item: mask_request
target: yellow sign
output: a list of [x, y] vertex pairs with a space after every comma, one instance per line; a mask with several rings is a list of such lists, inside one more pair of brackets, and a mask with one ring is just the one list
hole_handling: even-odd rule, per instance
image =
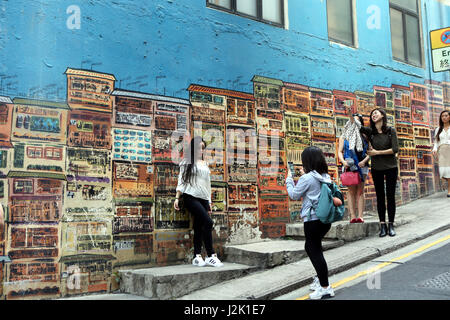
[[446, 47], [450, 47], [450, 27], [446, 27], [448, 28], [439, 29], [431, 31], [430, 32], [431, 49], [438, 49]]
[[433, 72], [442, 72], [450, 70], [450, 27], [446, 27], [448, 28], [444, 28], [430, 31], [430, 42], [431, 46], [432, 60]]

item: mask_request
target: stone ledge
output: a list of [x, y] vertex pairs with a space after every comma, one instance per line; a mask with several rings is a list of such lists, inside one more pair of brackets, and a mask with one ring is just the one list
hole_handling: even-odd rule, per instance
[[145, 297], [154, 300], [170, 300], [210, 286], [219, 283], [229, 280], [242, 277], [256, 270], [256, 268], [239, 264], [225, 263], [224, 267], [219, 268], [207, 267], [197, 267], [190, 265], [181, 265], [132, 270], [124, 270], [118, 271], [121, 277], [120, 292]]
[[[229, 262], [254, 266], [260, 269], [265, 269], [295, 262], [305, 258], [307, 255], [304, 249], [304, 241], [292, 240], [273, 240], [243, 245], [229, 245], [225, 246], [225, 260]], [[327, 250], [335, 248], [344, 244], [345, 242], [341, 240], [332, 239], [323, 241], [323, 249]]]
[[[332, 224], [330, 231], [325, 235], [325, 239], [331, 239], [342, 240], [346, 242], [350, 242], [360, 240], [372, 236], [378, 235], [379, 231], [379, 221], [366, 221], [363, 223], [354, 223], [350, 224], [349, 222], [340, 221]], [[304, 234], [303, 223], [297, 223], [293, 224], [286, 224], [286, 236], [296, 238], [304, 238]], [[414, 220], [401, 217], [397, 219], [393, 226], [397, 227], [406, 224]]]

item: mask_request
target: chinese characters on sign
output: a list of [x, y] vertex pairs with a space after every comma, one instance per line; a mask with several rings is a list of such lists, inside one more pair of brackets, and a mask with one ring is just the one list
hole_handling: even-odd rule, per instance
[[439, 29], [430, 31], [430, 38], [432, 55], [433, 71], [436, 72], [441, 72], [450, 70], [450, 27]]

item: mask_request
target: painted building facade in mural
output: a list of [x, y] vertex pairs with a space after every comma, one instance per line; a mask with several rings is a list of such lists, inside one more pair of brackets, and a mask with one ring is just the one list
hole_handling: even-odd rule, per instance
[[[111, 107], [98, 111], [98, 106], [78, 101], [76, 105], [29, 99], [3, 97], [4, 123], [2, 146], [2, 204], [5, 209], [5, 228], [1, 229], [0, 255], [11, 262], [2, 264], [3, 294], [5, 299], [46, 298], [92, 292], [106, 292], [112, 289], [112, 275], [118, 268], [154, 266], [184, 262], [191, 253], [191, 219], [189, 213], [174, 211], [173, 204], [184, 138], [190, 134], [203, 136], [207, 148], [213, 144], [220, 147], [208, 156], [212, 177], [212, 190], [214, 233], [219, 252], [224, 243], [243, 242], [261, 238], [278, 238], [285, 235], [286, 224], [300, 221], [294, 213], [301, 209], [301, 201], [289, 201], [284, 185], [287, 161], [292, 161], [298, 170], [301, 165], [301, 151], [312, 144], [323, 150], [333, 179], [338, 183], [341, 166], [336, 157], [339, 134], [346, 120], [338, 102], [350, 100], [356, 111], [366, 116], [375, 106], [384, 108], [398, 132], [400, 148], [399, 154], [400, 180], [397, 190], [397, 202], [403, 204], [438, 190], [439, 184], [435, 163], [431, 155], [431, 132], [436, 126], [436, 115], [450, 106], [450, 83], [404, 84], [387, 87], [374, 86], [374, 92], [347, 92], [337, 89], [329, 91], [256, 75], [253, 80], [255, 90], [254, 94], [196, 85], [189, 86], [190, 100], [122, 90], [110, 90], [108, 98], [102, 97], [102, 101], [111, 101]], [[373, 183], [369, 175], [366, 191], [366, 210], [375, 210], [376, 204]], [[99, 72], [69, 69], [87, 81], [111, 76]], [[75, 272], [79, 277], [75, 283], [72, 278]]]
[[[3, 89], [4, 74], [10, 72], [11, 67], [0, 73], [0, 202], [4, 209], [0, 222], [0, 299], [41, 299], [115, 290], [118, 286], [114, 276], [118, 269], [151, 267], [187, 263], [192, 255], [192, 221], [188, 211], [174, 211], [173, 204], [183, 147], [190, 136], [201, 135], [206, 144], [206, 157], [211, 170], [214, 231], [214, 243], [220, 255], [226, 243], [241, 243], [285, 236], [287, 224], [298, 222], [302, 202], [289, 200], [285, 187], [287, 162], [292, 161], [296, 172], [301, 168], [301, 152], [310, 145], [323, 149], [332, 179], [338, 183], [342, 165], [337, 158], [338, 139], [348, 118], [340, 102], [353, 106], [354, 111], [362, 114], [367, 126], [369, 113], [376, 107], [385, 108], [390, 125], [396, 128], [399, 140], [399, 181], [395, 195], [399, 205], [435, 192], [442, 187], [431, 151], [434, 130], [441, 110], [450, 109], [450, 81], [444, 77], [432, 77], [426, 68], [417, 68], [374, 59], [372, 44], [365, 43], [365, 33], [360, 29], [360, 46], [366, 50], [358, 55], [322, 37], [323, 30], [311, 30], [312, 25], [306, 23], [299, 44], [292, 41], [290, 31], [301, 29], [295, 13], [300, 1], [289, 1], [289, 28], [280, 28], [251, 22], [251, 28], [258, 28], [274, 40], [271, 46], [256, 33], [252, 36], [237, 33], [237, 43], [242, 49], [216, 53], [204, 48], [205, 55], [173, 49], [173, 43], [155, 43], [155, 48], [166, 48], [171, 63], [155, 62], [158, 66], [139, 77], [130, 74], [153, 63], [132, 56], [133, 61], [110, 41], [107, 54], [95, 42], [91, 51], [97, 50], [103, 66], [89, 69], [63, 63], [45, 65], [52, 73], [57, 68], [60, 83], [49, 84], [49, 88], [65, 88], [63, 98], [51, 99], [31, 94], [6, 94]], [[195, 12], [192, 16], [207, 15], [213, 22], [207, 22], [223, 46], [235, 43], [228, 28], [239, 30], [249, 27], [236, 16], [208, 8], [206, 12]], [[356, 59], [344, 67], [336, 60], [336, 72], [331, 71], [329, 58], [323, 55], [322, 39], [344, 61]], [[155, 12], [170, 14], [170, 5], [174, 15], [185, 10], [172, 2], [155, 1], [148, 5]], [[376, 197], [370, 174], [365, 187], [365, 210], [376, 210]], [[176, 19], [159, 20], [147, 30], [173, 30]], [[426, 0], [421, 7], [438, 15], [441, 9], [433, 0]], [[311, 9], [323, 13], [323, 1], [313, 1], [303, 14], [312, 16]], [[177, 90], [178, 94], [161, 94], [157, 81]], [[156, 88], [147, 90], [144, 81], [153, 77]], [[305, 49], [314, 51], [312, 58], [297, 55]], [[198, 25], [200, 37], [214, 37]], [[226, 27], [215, 22], [225, 19], [231, 23]], [[175, 38], [189, 48], [190, 40]], [[205, 57], [209, 55], [218, 57], [213, 64]], [[150, 23], [137, 19], [139, 28]], [[15, 57], [8, 57], [7, 64], [15, 64]], [[258, 58], [248, 56], [248, 52], [257, 52]], [[96, 64], [81, 57], [81, 63]], [[238, 62], [227, 60], [232, 55]], [[378, 28], [369, 29], [376, 35]], [[196, 36], [192, 41], [199, 46]]]

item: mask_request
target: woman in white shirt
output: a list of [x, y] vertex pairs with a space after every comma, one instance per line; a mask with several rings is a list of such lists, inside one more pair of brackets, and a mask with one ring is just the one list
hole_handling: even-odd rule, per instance
[[433, 151], [433, 155], [438, 158], [440, 177], [442, 179], [446, 179], [448, 186], [448, 192], [447, 197], [450, 197], [450, 111], [446, 110], [441, 112], [439, 119], [439, 127], [435, 131], [435, 141]]
[[[212, 239], [212, 232], [213, 222], [208, 213], [212, 211], [211, 202], [211, 194], [210, 171], [208, 165], [203, 159], [203, 152], [205, 145], [201, 137], [194, 137], [191, 141], [188, 150], [186, 150], [184, 159], [180, 162], [180, 172], [178, 177], [178, 181], [176, 197], [174, 204], [174, 209], [179, 210], [179, 199], [183, 195], [184, 207], [194, 216], [194, 222], [193, 226], [194, 232], [194, 258], [192, 264], [195, 266], [203, 266], [208, 265], [216, 267], [224, 266], [218, 258], [213, 248]], [[204, 243], [207, 255], [207, 257], [204, 261], [201, 254], [202, 250], [202, 243]]]

